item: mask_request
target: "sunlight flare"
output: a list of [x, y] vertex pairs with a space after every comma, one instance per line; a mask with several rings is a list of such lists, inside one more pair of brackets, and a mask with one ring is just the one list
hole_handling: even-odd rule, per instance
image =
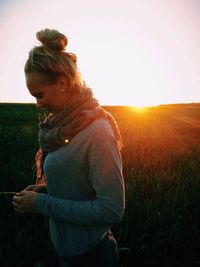
[[146, 113], [149, 108], [148, 106], [131, 106], [129, 107], [131, 111], [136, 112], [134, 113], [142, 114]]

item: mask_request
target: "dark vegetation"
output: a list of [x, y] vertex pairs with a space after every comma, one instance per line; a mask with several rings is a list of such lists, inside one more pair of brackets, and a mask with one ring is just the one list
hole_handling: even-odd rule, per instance
[[[105, 107], [116, 119], [120, 128], [124, 142], [124, 147], [122, 154], [124, 165], [124, 175], [126, 187], [126, 210], [122, 221], [112, 229], [118, 241], [119, 247], [127, 247], [132, 250], [123, 260], [123, 267], [127, 266], [126, 259], [132, 260], [129, 266], [148, 267], [195, 267], [200, 266], [200, 136], [200, 104], [182, 104], [180, 105], [165, 105], [157, 107], [153, 107], [143, 110], [126, 107]], [[39, 113], [33, 105], [27, 104], [0, 104], [0, 191], [19, 191], [35, 181], [35, 173], [33, 169], [35, 153], [38, 147], [37, 138]], [[20, 215], [13, 210], [10, 197], [0, 196], [0, 267], [15, 267], [36, 266], [38, 262], [45, 261], [51, 252], [51, 245], [48, 233], [48, 219], [36, 214]]]

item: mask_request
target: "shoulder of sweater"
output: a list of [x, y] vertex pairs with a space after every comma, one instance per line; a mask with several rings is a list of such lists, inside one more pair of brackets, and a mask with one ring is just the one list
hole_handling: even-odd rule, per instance
[[99, 119], [95, 119], [88, 127], [87, 126], [81, 134], [80, 132], [81, 138], [81, 139], [85, 139], [89, 141], [90, 142], [101, 142], [106, 139], [107, 140], [114, 139], [114, 133], [112, 128], [109, 122], [106, 118], [97, 118]]
[[109, 135], [113, 135], [113, 130], [108, 120], [104, 118], [99, 118], [95, 120], [89, 125], [88, 130], [93, 134], [99, 134], [97, 135], [105, 133], [107, 136], [107, 134]]

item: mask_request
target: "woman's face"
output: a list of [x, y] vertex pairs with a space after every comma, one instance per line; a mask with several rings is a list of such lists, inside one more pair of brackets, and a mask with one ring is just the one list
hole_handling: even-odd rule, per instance
[[41, 74], [36, 72], [32, 72], [27, 74], [26, 75], [26, 84], [30, 94], [36, 98], [36, 107], [39, 108], [44, 108], [48, 110], [51, 113], [55, 115], [56, 114], [63, 110], [63, 109], [67, 104], [67, 98], [65, 81], [63, 79], [59, 79], [57, 82], [53, 83], [49, 83], [43, 74]]

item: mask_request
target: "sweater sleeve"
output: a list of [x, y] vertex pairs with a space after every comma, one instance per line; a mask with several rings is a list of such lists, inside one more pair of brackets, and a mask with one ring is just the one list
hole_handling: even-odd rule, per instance
[[125, 198], [124, 181], [122, 171], [122, 162], [120, 153], [115, 139], [112, 133], [107, 130], [103, 132], [101, 128], [101, 131], [95, 131], [92, 136], [92, 140], [88, 149], [89, 177], [88, 177], [96, 193], [96, 198], [92, 200], [81, 201], [59, 198], [46, 194], [38, 194], [36, 208], [36, 212], [48, 216], [57, 221], [66, 221], [72, 223], [86, 226], [105, 225], [111, 225], [120, 221], [123, 215], [125, 207]]

